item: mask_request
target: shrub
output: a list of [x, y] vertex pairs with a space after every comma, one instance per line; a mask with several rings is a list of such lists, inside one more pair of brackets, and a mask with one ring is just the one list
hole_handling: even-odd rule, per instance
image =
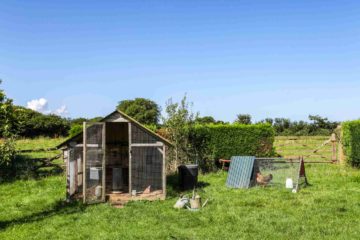
[[352, 121], [344, 122], [342, 125], [342, 143], [344, 148], [344, 152], [346, 156], [347, 162], [352, 166], [356, 167], [360, 167], [360, 120], [355, 120], [357, 121]]
[[9, 178], [13, 174], [15, 165], [16, 154], [15, 141], [13, 138], [7, 138], [0, 143], [0, 182], [1, 182], [5, 179]]
[[83, 125], [81, 124], [73, 124], [70, 129], [69, 132], [69, 136], [70, 138], [75, 136], [81, 132], [82, 132], [83, 128]]
[[233, 156], [238, 155], [249, 155], [261, 157], [265, 157], [274, 155], [274, 150], [273, 145], [275, 132], [271, 125], [267, 124], [244, 125], [244, 124], [211, 124], [207, 125], [196, 125], [190, 133], [190, 142], [195, 155], [196, 155], [202, 168], [206, 170], [211, 170], [214, 166], [215, 161], [221, 158], [229, 159]]
[[68, 120], [56, 115], [51, 114], [47, 115], [22, 107], [17, 106], [15, 110], [16, 116], [16, 123], [17, 121], [16, 131], [19, 136], [26, 137], [31, 137], [45, 136], [49, 137], [66, 136], [70, 128], [70, 124]]
[[133, 100], [126, 100], [120, 101], [117, 107], [117, 108], [136, 120], [143, 124], [155, 125], [159, 123], [158, 122], [160, 115], [160, 108], [157, 103], [149, 99], [141, 98], [136, 98]]

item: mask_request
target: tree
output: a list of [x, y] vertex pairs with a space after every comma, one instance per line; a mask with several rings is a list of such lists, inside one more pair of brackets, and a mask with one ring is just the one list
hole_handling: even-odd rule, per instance
[[249, 125], [247, 124], [251, 124], [251, 115], [247, 114], [238, 114], [237, 116], [237, 120], [236, 118], [235, 123], [245, 124]]
[[171, 154], [169, 155], [170, 159], [170, 167], [172, 170], [176, 169], [178, 165], [191, 161], [191, 149], [189, 143], [189, 134], [194, 125], [197, 114], [193, 113], [190, 108], [192, 103], [187, 102], [186, 96], [184, 96], [180, 103], [174, 103], [170, 98], [166, 104], [166, 115], [163, 119], [163, 123], [166, 131], [166, 135], [173, 144], [174, 144], [175, 156]]
[[[14, 135], [13, 129], [14, 119], [14, 110], [12, 100], [8, 98], [3, 90], [0, 90], [0, 126], [1, 134], [4, 139], [0, 144], [0, 180], [4, 175], [9, 174], [9, 170], [14, 163], [16, 155]], [[1, 85], [1, 79], [0, 82]]]
[[211, 116], [205, 116], [203, 117], [197, 117], [195, 120], [196, 123], [201, 124], [205, 124], [216, 123], [216, 120]]
[[120, 110], [136, 120], [143, 124], [151, 125], [153, 124], [157, 125], [159, 120], [160, 114], [160, 107], [153, 101], [148, 99], [142, 98], [136, 98], [133, 100], [126, 100], [120, 101], [117, 107]]
[[19, 136], [26, 137], [48, 136], [49, 137], [63, 136], [67, 136], [68, 132], [70, 128], [70, 124], [69, 120], [53, 114], [46, 115], [36, 111], [22, 107], [16, 105], [15, 109], [16, 113], [16, 120], [17, 124], [16, 124], [15, 128]]

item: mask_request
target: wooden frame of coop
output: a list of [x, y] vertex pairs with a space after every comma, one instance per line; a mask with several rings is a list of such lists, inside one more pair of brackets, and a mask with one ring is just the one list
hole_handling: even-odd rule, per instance
[[63, 150], [63, 156], [66, 163], [66, 173], [67, 179], [66, 186], [67, 200], [82, 199], [87, 204], [109, 201], [114, 204], [118, 203], [123, 204], [130, 200], [148, 199], [146, 200], [165, 199], [166, 193], [166, 151], [167, 147], [172, 145], [168, 140], [158, 135], [136, 121], [118, 109], [99, 122], [93, 123], [84, 122], [83, 127], [83, 132], [61, 143], [58, 147]]

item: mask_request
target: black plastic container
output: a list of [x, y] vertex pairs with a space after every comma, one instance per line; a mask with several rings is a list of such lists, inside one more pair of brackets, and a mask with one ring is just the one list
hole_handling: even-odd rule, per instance
[[182, 165], [178, 167], [179, 177], [179, 186], [181, 190], [187, 190], [194, 189], [194, 187], [196, 187], [198, 180], [198, 165], [194, 164], [190, 164], [188, 165]]

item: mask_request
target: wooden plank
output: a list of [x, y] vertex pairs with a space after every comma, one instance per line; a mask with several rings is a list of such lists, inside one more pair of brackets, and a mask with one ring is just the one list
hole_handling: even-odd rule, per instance
[[164, 144], [162, 152], [163, 160], [163, 162], [162, 177], [163, 181], [162, 186], [163, 190], [164, 200], [166, 197], [166, 148]]
[[131, 182], [132, 174], [132, 152], [131, 154], [132, 146], [132, 141], [131, 137], [132, 139], [131, 132], [132, 134], [131, 129], [131, 122], [129, 122], [128, 125], [128, 134], [129, 150], [129, 174], [128, 172], [129, 180], [129, 192], [131, 195], [132, 187], [132, 180]]
[[[70, 153], [68, 152], [71, 150], [67, 149], [68, 155], [66, 163], [66, 196], [67, 200], [70, 200], [70, 184], [69, 169], [70, 165], [69, 156]], [[65, 154], [65, 149], [63, 152], [64, 156]]]
[[[98, 148], [99, 146], [99, 144], [86, 144], [86, 147], [91, 148], [91, 147]], [[85, 145], [83, 144], [76, 144], [75, 147], [82, 147]]]
[[102, 128], [102, 149], [103, 153], [102, 166], [102, 201], [105, 202], [105, 190], [106, 186], [105, 182], [106, 178], [106, 129], [105, 122], [103, 122], [102, 124], [101, 122]]
[[83, 203], [86, 203], [86, 147], [87, 149], [86, 144], [86, 122], [83, 122]]
[[128, 144], [132, 147], [160, 147], [164, 146], [164, 144], [160, 142], [156, 142], [158, 143], [138, 143]]

